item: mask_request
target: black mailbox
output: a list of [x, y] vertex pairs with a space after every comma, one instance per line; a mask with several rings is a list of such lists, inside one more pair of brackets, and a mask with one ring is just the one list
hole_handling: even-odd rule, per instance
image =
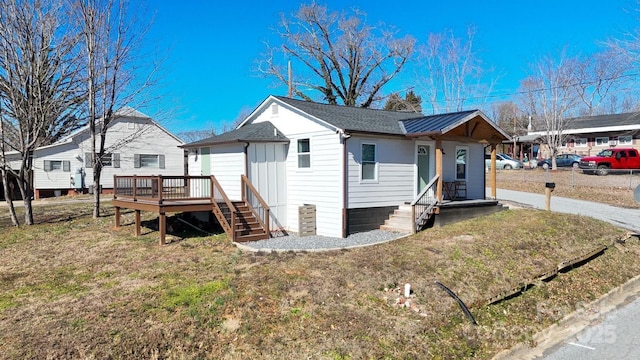
[[546, 188], [554, 189], [556, 185], [554, 182], [546, 182], [545, 185]]

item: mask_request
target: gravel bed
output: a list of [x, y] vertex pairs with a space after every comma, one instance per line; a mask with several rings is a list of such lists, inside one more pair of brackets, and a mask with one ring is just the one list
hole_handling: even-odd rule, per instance
[[256, 251], [312, 251], [331, 250], [372, 245], [390, 241], [408, 235], [404, 233], [379, 230], [372, 230], [372, 231], [357, 233], [350, 235], [346, 238], [340, 238], [316, 235], [301, 237], [294, 235], [275, 237], [269, 239], [239, 244], [240, 247], [244, 247]]

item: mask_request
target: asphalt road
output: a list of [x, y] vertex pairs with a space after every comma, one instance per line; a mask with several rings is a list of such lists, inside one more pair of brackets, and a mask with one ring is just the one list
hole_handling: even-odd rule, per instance
[[[554, 344], [546, 348], [541, 344], [537, 348], [516, 352], [505, 358], [561, 360], [579, 359], [583, 360], [596, 359], [640, 359], [640, 292], [637, 287], [629, 286], [629, 289], [619, 289], [618, 294], [620, 299], [624, 299], [612, 310], [596, 311], [597, 315], [580, 324], [580, 315], [574, 324], [568, 324], [568, 332], [551, 333], [546, 337], [558, 339], [551, 339], [545, 343]], [[640, 234], [640, 209], [625, 209], [592, 202], [552, 196], [550, 206], [551, 211], [584, 215], [605, 221], [631, 231], [636, 234]], [[541, 209], [546, 209], [545, 195], [499, 189], [497, 189], [497, 199], [523, 206]], [[615, 299], [603, 299], [602, 303], [615, 303]], [[490, 196], [490, 189], [487, 189], [487, 196]]]
[[[550, 211], [583, 215], [602, 220], [631, 231], [635, 233], [640, 233], [640, 209], [630, 209], [620, 208], [604, 204], [561, 197], [551, 196]], [[497, 199], [524, 205], [540, 209], [546, 209], [545, 196], [542, 194], [538, 194], [508, 190], [497, 189]], [[487, 189], [487, 197], [490, 197], [490, 189]]]

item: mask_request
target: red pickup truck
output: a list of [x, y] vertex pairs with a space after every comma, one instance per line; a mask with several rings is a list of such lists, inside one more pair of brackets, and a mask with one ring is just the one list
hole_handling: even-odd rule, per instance
[[595, 156], [583, 157], [579, 163], [579, 168], [583, 170], [583, 173], [588, 174], [606, 175], [613, 170], [619, 170], [640, 169], [640, 155], [637, 149], [633, 148], [612, 148], [603, 150]]

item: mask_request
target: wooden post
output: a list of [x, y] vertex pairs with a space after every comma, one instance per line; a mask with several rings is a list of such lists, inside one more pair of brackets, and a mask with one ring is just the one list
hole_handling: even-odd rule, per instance
[[546, 211], [550, 211], [550, 207], [551, 195], [552, 189], [548, 187], [546, 187], [545, 190], [545, 205]]
[[120, 228], [121, 224], [120, 220], [121, 220], [120, 208], [119, 207], [115, 207], [115, 228]]
[[497, 183], [496, 172], [497, 174], [496, 167], [496, 144], [491, 144], [491, 162], [490, 177], [491, 195], [491, 199], [495, 200], [496, 198], [497, 200]]
[[161, 175], [159, 176], [157, 176], [157, 189], [158, 193], [159, 203], [162, 203], [163, 201], [163, 179]]
[[439, 175], [436, 193], [436, 197], [440, 203], [443, 199], [443, 160], [442, 143], [440, 139], [436, 139], [436, 174]]
[[141, 223], [140, 210], [135, 210], [135, 236], [137, 237], [141, 235]]
[[268, 236], [270, 237], [270, 211], [269, 209], [265, 209], [265, 230]]
[[133, 192], [132, 197], [133, 195], [133, 201], [136, 201], [137, 193], [137, 176], [135, 175], [133, 175]]
[[160, 245], [164, 245], [165, 243], [166, 229], [166, 215], [164, 212], [160, 212], [159, 217], [159, 223], [160, 241]]
[[416, 225], [416, 214], [415, 205], [412, 205], [411, 207], [412, 213], [411, 220], [412, 234], [414, 234], [417, 232]]

